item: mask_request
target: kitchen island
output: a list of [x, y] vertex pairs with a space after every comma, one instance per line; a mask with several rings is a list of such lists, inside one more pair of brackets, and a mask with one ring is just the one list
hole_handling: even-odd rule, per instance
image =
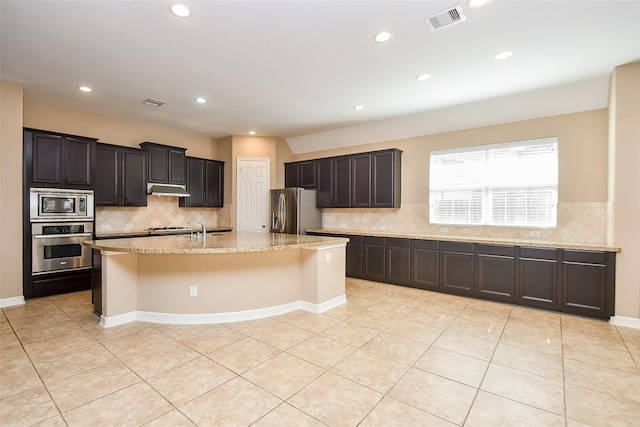
[[319, 313], [345, 303], [345, 248], [348, 238], [265, 233], [234, 232], [208, 234], [206, 240], [193, 238], [188, 235], [166, 236], [97, 240], [84, 243], [101, 253], [101, 326], [108, 327], [134, 321], [181, 324], [222, 323], [261, 318], [301, 309]]

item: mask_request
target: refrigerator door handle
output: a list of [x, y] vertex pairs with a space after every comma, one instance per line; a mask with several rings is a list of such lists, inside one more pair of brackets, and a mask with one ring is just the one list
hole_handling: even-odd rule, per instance
[[287, 220], [286, 216], [286, 204], [285, 197], [283, 193], [281, 193], [279, 197], [279, 210], [280, 228], [280, 232], [284, 232], [285, 231], [286, 221]]

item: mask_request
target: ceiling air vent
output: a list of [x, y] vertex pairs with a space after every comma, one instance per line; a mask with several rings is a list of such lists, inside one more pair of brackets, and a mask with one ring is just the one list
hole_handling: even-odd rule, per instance
[[427, 19], [431, 25], [433, 30], [438, 30], [466, 20], [466, 18], [463, 13], [462, 9], [459, 5], [454, 7], [440, 12], [428, 18]]
[[147, 100], [142, 101], [142, 103], [148, 105], [156, 107], [158, 107], [166, 103], [164, 102], [156, 99], [150, 98], [145, 99]]

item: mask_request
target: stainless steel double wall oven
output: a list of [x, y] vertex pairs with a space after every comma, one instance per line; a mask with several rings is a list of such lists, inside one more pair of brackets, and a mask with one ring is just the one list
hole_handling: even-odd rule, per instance
[[36, 276], [50, 273], [90, 269], [92, 265], [91, 249], [83, 245], [84, 241], [92, 239], [94, 220], [94, 195], [92, 190], [79, 190], [44, 188], [30, 188], [30, 220], [32, 251], [32, 275]]

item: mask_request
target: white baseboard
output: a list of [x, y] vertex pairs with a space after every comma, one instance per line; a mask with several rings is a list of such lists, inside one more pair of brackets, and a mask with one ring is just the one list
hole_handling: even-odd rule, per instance
[[227, 323], [259, 319], [288, 313], [300, 309], [318, 314], [343, 304], [346, 303], [346, 294], [333, 299], [320, 304], [315, 304], [301, 301], [265, 308], [235, 312], [202, 314], [181, 314], [165, 313], [142, 311], [137, 311], [109, 317], [101, 316], [100, 324], [106, 328], [120, 325], [134, 321], [165, 324], [180, 324], [178, 325]]
[[616, 326], [621, 326], [633, 328], [640, 329], [640, 319], [636, 318], [620, 316], [613, 316], [609, 319], [609, 323]]
[[136, 312], [130, 312], [119, 315], [107, 317], [101, 315], [100, 321], [100, 325], [106, 328], [117, 326], [135, 321], [137, 316], [136, 317]]
[[322, 313], [346, 303], [347, 302], [346, 295], [342, 295], [333, 299], [320, 304], [315, 304], [303, 301], [301, 301], [301, 309], [314, 313], [318, 314]]
[[0, 308], [10, 307], [25, 304], [25, 300], [24, 296], [19, 296], [17, 297], [12, 297], [8, 298], [0, 299]]

